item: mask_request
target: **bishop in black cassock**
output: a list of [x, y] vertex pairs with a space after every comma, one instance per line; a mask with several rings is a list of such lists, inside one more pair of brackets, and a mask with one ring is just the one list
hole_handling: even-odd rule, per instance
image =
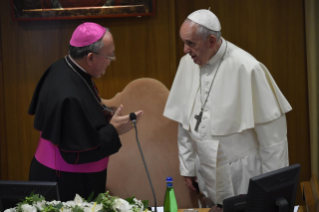
[[[122, 105], [114, 112], [102, 102], [92, 78], [99, 78], [104, 74], [107, 67], [115, 58], [114, 52], [115, 48], [112, 35], [106, 28], [94, 23], [82, 23], [74, 32], [70, 42], [69, 55], [51, 65], [42, 76], [35, 90], [28, 113], [35, 116], [34, 126], [40, 133], [40, 139], [37, 150], [31, 164], [29, 181], [50, 181], [57, 182], [61, 201], [73, 200], [76, 194], [86, 198], [94, 191], [95, 195], [105, 191], [108, 157], [118, 151], [122, 147], [119, 135], [128, 132], [132, 127], [128, 115], [122, 116]], [[138, 119], [142, 115], [142, 111], [136, 111]]]

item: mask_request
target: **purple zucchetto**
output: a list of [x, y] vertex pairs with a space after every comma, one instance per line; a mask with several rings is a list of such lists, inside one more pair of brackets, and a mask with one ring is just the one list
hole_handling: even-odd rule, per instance
[[82, 47], [87, 46], [94, 43], [103, 37], [106, 31], [106, 29], [100, 25], [98, 24], [89, 22], [85, 22], [77, 27], [73, 33], [69, 44], [75, 47]]

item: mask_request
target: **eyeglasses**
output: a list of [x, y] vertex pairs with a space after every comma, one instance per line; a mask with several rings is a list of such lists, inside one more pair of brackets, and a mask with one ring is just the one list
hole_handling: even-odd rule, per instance
[[113, 56], [107, 56], [100, 53], [92, 52], [94, 54], [100, 55], [105, 57], [106, 58], [112, 60], [110, 61], [115, 61], [116, 60], [116, 56], [115, 55]]

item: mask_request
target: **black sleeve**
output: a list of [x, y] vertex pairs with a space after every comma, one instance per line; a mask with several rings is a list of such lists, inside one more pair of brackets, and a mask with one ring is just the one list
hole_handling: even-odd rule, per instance
[[119, 137], [116, 130], [113, 126], [114, 125], [109, 124], [100, 130], [101, 134], [104, 138], [102, 141], [101, 145], [96, 148], [80, 152], [67, 152], [60, 149], [60, 152], [63, 158], [67, 163], [72, 164], [79, 164], [88, 163], [100, 160], [113, 154], [119, 151], [121, 144]]
[[53, 145], [58, 146], [63, 157], [69, 164], [80, 163], [86, 163], [100, 160], [118, 151], [121, 146], [119, 136], [116, 130], [105, 118], [101, 106], [96, 100], [90, 89], [89, 90], [81, 78], [72, 76], [76, 74], [64, 68], [58, 67], [49, 69], [37, 87], [29, 111], [30, 114], [35, 114], [34, 127], [41, 132], [42, 138], [51, 141]]
[[121, 146], [120, 138], [114, 126], [108, 123], [105, 118], [100, 105], [99, 105], [94, 101], [83, 103], [77, 98], [70, 97], [65, 99], [62, 105], [61, 123], [60, 142], [59, 148], [62, 156], [67, 163], [76, 164], [87, 163], [97, 161], [117, 152]]

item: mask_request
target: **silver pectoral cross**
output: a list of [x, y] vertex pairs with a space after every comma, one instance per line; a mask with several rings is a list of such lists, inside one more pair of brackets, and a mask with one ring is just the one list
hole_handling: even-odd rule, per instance
[[203, 114], [202, 109], [199, 114], [194, 116], [195, 119], [197, 120], [196, 123], [194, 130], [197, 132], [198, 132], [198, 128], [201, 122], [202, 116]]

